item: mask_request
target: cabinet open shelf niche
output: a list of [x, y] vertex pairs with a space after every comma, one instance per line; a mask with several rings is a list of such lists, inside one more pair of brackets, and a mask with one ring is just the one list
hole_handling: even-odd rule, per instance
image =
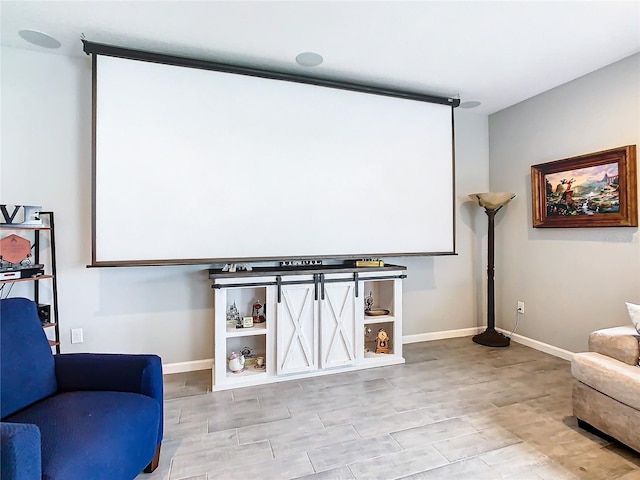
[[[394, 343], [392, 335], [394, 335], [394, 322], [386, 318], [385, 321], [381, 321], [373, 323], [365, 319], [364, 331], [364, 345], [365, 349], [364, 354], [365, 359], [378, 358], [383, 358], [386, 356], [395, 354], [393, 349]], [[389, 345], [390, 343], [389, 354], [375, 353], [377, 343], [377, 334], [380, 329], [385, 330], [390, 337]]]
[[[226, 376], [231, 379], [241, 376], [266, 375], [266, 368], [260, 369], [255, 369], [255, 358], [260, 355], [266, 359], [266, 328], [262, 328], [260, 333], [231, 337], [227, 339], [226, 359], [230, 356], [232, 352], [241, 352], [248, 347], [254, 353], [254, 357], [245, 357], [245, 367], [243, 371], [239, 373], [233, 372], [227, 368], [226, 372]], [[256, 327], [245, 329], [238, 329], [250, 331]]]
[[[273, 289], [262, 279], [256, 282], [246, 282], [238, 286], [232, 286], [214, 290], [214, 314], [215, 318], [214, 339], [214, 347], [215, 355], [212, 376], [215, 385], [222, 385], [228, 388], [266, 383], [268, 374], [271, 369], [268, 362], [272, 356], [269, 350], [272, 334], [272, 326], [269, 320], [273, 315], [267, 306]], [[253, 316], [253, 307], [256, 302], [264, 306], [262, 313], [267, 321], [260, 323], [254, 323], [253, 327], [245, 328], [238, 328], [227, 323], [227, 314], [231, 306], [235, 304], [240, 320], [244, 317]], [[245, 369], [241, 372], [233, 372], [229, 369], [227, 360], [233, 352], [240, 353], [246, 346], [255, 354], [254, 358], [245, 358]], [[267, 367], [263, 369], [254, 369], [255, 356], [264, 356]], [[231, 285], [236, 279], [231, 276], [225, 281], [221, 280], [221, 285]]]
[[393, 318], [395, 310], [394, 294], [395, 290], [393, 280], [377, 280], [373, 281], [363, 281], [363, 289], [366, 297], [371, 296], [373, 301], [372, 309], [385, 309], [390, 311], [388, 315], [373, 316], [367, 315], [365, 311], [366, 321], [374, 320], [377, 318], [384, 317]]
[[[211, 269], [209, 274], [214, 292], [214, 365], [212, 376], [214, 390], [222, 390], [394, 364], [404, 363], [402, 352], [402, 283], [405, 267], [393, 265], [381, 267], [358, 267], [337, 265], [310, 268], [266, 267], [232, 273]], [[250, 328], [236, 328], [227, 324], [227, 313], [234, 302], [240, 317], [252, 315], [252, 305], [257, 301], [264, 306], [266, 322]], [[243, 347], [248, 347], [257, 355], [265, 357], [265, 369], [258, 370], [247, 360], [245, 370], [237, 374], [229, 370], [227, 360], [231, 353], [242, 351]], [[386, 328], [390, 338], [389, 354], [366, 353], [365, 326], [370, 326], [374, 334], [380, 328]], [[370, 316], [365, 314], [365, 298], [370, 292], [374, 299], [374, 307], [390, 310], [388, 315]]]

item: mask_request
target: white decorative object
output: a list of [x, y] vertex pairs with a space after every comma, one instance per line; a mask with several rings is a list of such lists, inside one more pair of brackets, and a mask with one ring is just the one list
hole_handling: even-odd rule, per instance
[[237, 308], [235, 302], [233, 302], [233, 304], [229, 306], [229, 308], [227, 312], [227, 323], [229, 324], [233, 324], [236, 326], [241, 325], [241, 321], [238, 309]]
[[239, 373], [243, 371], [245, 363], [245, 359], [244, 355], [240, 355], [234, 352], [233, 351], [228, 360], [229, 369], [234, 373]]
[[252, 266], [248, 263], [239, 264], [233, 263], [229, 263], [231, 264], [225, 264], [225, 265], [222, 270], [223, 272], [236, 273], [236, 271], [246, 270], [247, 271], [252, 271]]
[[42, 220], [40, 218], [40, 212], [43, 208], [40, 206], [30, 206], [24, 205], [24, 220], [22, 224], [25, 225], [37, 227], [40, 227], [44, 225]]
[[244, 316], [242, 320], [242, 327], [245, 328], [252, 328], [254, 324], [252, 316]]
[[626, 304], [630, 318], [637, 331], [640, 333], [640, 305], [633, 304], [627, 302]]

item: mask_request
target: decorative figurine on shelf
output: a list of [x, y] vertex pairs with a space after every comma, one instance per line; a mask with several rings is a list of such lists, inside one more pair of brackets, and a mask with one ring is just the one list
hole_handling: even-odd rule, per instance
[[264, 323], [266, 320], [264, 310], [264, 306], [261, 302], [257, 301], [253, 304], [252, 309], [253, 323]]
[[369, 295], [365, 297], [364, 301], [365, 307], [364, 311], [365, 315], [370, 316], [380, 316], [387, 315], [390, 313], [388, 309], [380, 308], [373, 308], [374, 303], [374, 299], [371, 290]]
[[374, 302], [373, 295], [372, 297], [372, 292], [370, 291], [369, 295], [365, 297], [364, 301], [365, 305], [365, 312], [369, 311], [372, 309]]
[[371, 344], [372, 340], [371, 339], [372, 328], [368, 326], [364, 326], [364, 338], [365, 342], [364, 351], [365, 354], [370, 352], [370, 350], [367, 346], [367, 344]]
[[234, 325], [238, 328], [242, 328], [242, 321], [239, 314], [235, 301], [230, 305], [227, 314], [227, 325]]
[[252, 328], [254, 325], [254, 317], [250, 316], [244, 316], [242, 320], [242, 328]]
[[254, 349], [248, 346], [243, 346], [240, 351], [240, 354], [246, 358], [255, 358], [256, 356]]
[[376, 343], [376, 347], [375, 354], [389, 354], [389, 336], [383, 328], [379, 328], [377, 335]]
[[244, 370], [245, 360], [244, 355], [238, 354], [236, 352], [232, 352], [229, 358], [228, 357], [228, 362], [229, 370], [234, 373], [240, 373]]

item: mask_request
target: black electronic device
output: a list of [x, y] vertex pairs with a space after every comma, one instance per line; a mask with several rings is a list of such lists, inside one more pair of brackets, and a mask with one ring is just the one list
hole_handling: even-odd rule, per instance
[[27, 268], [24, 268], [20, 270], [21, 276], [21, 278], [29, 278], [44, 275], [44, 266], [42, 265], [32, 265]]
[[47, 304], [38, 304], [37, 307], [38, 315], [42, 324], [51, 323], [51, 306]]
[[44, 275], [44, 264], [28, 264], [24, 265], [20, 264], [8, 264], [0, 266], [0, 279], [5, 280], [24, 278], [30, 278]]
[[[44, 264], [12, 264], [6, 261], [6, 264], [0, 266], [0, 272], [6, 272], [19, 271], [21, 272], [33, 270], [39, 270], [44, 271]], [[30, 275], [22, 275], [23, 278]]]

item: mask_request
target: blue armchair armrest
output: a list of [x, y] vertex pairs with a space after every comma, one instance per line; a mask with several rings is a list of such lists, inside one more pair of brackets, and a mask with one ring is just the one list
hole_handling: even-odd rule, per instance
[[158, 437], [159, 444], [163, 437], [163, 389], [162, 366], [160, 357], [153, 355], [94, 354], [81, 354], [63, 354], [54, 356], [56, 378], [59, 391], [116, 391], [142, 394], [157, 399], [161, 410], [161, 420]]
[[41, 478], [41, 440], [40, 431], [36, 425], [2, 422], [0, 425], [0, 471], [3, 477], [14, 480], [29, 480]]

